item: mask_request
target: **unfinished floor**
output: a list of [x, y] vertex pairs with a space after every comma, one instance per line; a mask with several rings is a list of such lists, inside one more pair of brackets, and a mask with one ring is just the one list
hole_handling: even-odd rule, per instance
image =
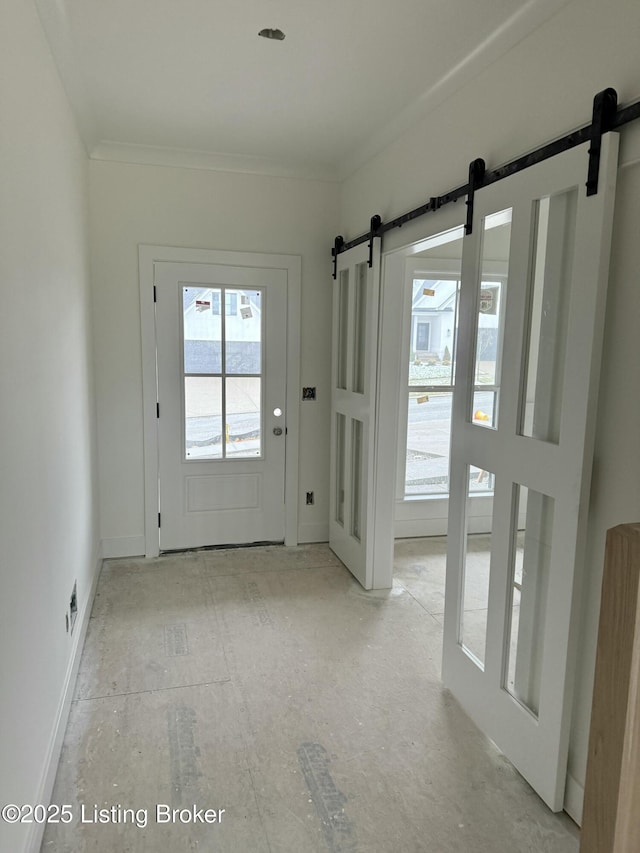
[[[394, 589], [366, 594], [325, 545], [205, 551], [155, 559], [105, 562], [90, 622], [52, 802], [72, 805], [74, 821], [47, 827], [42, 847], [45, 852], [196, 851], [223, 853], [510, 853], [577, 853], [579, 832], [566, 815], [552, 815], [505, 758], [476, 729], [439, 681], [444, 601], [444, 539], [398, 541]], [[193, 808], [225, 810], [212, 825], [192, 820]], [[166, 822], [167, 811], [157, 805], [186, 810]]]

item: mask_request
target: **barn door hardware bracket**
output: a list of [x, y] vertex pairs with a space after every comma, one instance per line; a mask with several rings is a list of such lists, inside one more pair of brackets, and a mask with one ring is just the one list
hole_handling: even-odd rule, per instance
[[485, 161], [480, 157], [470, 163], [469, 170], [469, 179], [466, 206], [467, 204], [467, 213], [465, 229], [465, 234], [468, 235], [472, 234], [473, 225], [474, 203], [475, 191], [481, 187], [483, 183], [486, 169]]
[[593, 103], [593, 114], [591, 127], [589, 155], [588, 176], [586, 185], [587, 191], [587, 196], [597, 195], [602, 141], [602, 136], [613, 128], [617, 113], [617, 91], [612, 88], [608, 88], [595, 95]]
[[342, 250], [344, 243], [344, 238], [341, 236], [337, 236], [334, 241], [334, 247], [332, 248], [333, 264], [333, 271], [332, 275], [333, 279], [337, 279], [337, 262], [338, 256]]
[[[431, 196], [427, 202], [412, 210], [380, 224], [375, 235], [381, 237], [392, 229], [398, 228], [426, 214], [434, 212], [445, 206], [467, 197], [467, 220], [464, 233], [470, 234], [473, 226], [473, 206], [475, 190], [486, 187], [585, 143], [590, 142], [587, 188], [587, 195], [597, 194], [602, 137], [605, 133], [621, 128], [632, 122], [640, 120], [640, 100], [618, 109], [616, 91], [609, 87], [594, 97], [592, 122], [500, 166], [487, 171], [483, 160], [474, 160], [469, 169], [469, 182], [438, 196]], [[371, 230], [348, 241], [338, 237], [332, 251], [335, 279], [337, 266], [337, 255], [363, 243], [371, 241]]]
[[379, 236], [379, 230], [382, 224], [382, 218], [377, 214], [372, 216], [370, 222], [369, 248], [368, 267], [372, 269], [373, 263], [373, 251], [374, 237]]

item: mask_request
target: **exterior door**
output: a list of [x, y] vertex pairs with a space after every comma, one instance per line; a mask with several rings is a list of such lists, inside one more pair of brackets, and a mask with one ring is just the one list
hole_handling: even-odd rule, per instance
[[285, 523], [286, 361], [287, 319], [287, 271], [215, 264], [162, 262], [155, 264], [159, 472], [160, 550], [284, 540]]
[[[330, 546], [365, 589], [390, 587], [392, 583], [393, 521], [392, 502], [394, 485], [378, 475], [381, 441], [378, 426], [378, 360], [380, 305], [380, 240], [376, 237], [372, 253], [372, 265], [369, 267], [369, 246], [363, 244], [339, 255], [333, 295], [333, 328], [330, 517]], [[386, 445], [386, 456], [393, 459], [393, 445]]]
[[[443, 680], [484, 732], [496, 743], [553, 811], [563, 808], [576, 642], [576, 605], [584, 559], [585, 527], [589, 492], [617, 157], [617, 135], [610, 133], [604, 137], [598, 195], [586, 197], [588, 146], [581, 146], [477, 192], [472, 234], [464, 240], [456, 383], [453, 408], [451, 486], [444, 636]], [[504, 323], [495, 323], [497, 338], [481, 318], [495, 304], [483, 283], [497, 237], [508, 243], [508, 276], [496, 309], [505, 312]], [[470, 536], [467, 508], [483, 480], [491, 483], [494, 495], [491, 541]], [[494, 404], [479, 406], [477, 385], [490, 387]]]

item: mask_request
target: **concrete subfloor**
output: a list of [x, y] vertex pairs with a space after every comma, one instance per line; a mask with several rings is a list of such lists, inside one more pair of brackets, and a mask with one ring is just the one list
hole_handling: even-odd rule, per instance
[[[565, 815], [553, 815], [508, 762], [474, 726], [439, 681], [444, 601], [444, 539], [398, 541], [394, 587], [391, 591], [366, 593], [325, 545], [203, 551], [144, 560], [114, 560], [105, 562], [91, 618], [52, 801], [72, 806], [73, 822], [47, 826], [41, 850], [47, 853], [199, 851], [217, 853], [571, 853], [578, 851], [578, 830]], [[172, 818], [169, 808], [185, 810]]]

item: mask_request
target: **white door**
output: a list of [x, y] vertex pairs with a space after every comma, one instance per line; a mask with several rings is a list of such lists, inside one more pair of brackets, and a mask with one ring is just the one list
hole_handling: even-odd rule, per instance
[[[554, 811], [563, 807], [576, 642], [576, 608], [585, 548], [585, 524], [589, 492], [617, 157], [617, 135], [604, 136], [598, 195], [586, 197], [588, 146], [581, 146], [477, 192], [472, 232], [464, 244], [456, 382], [453, 411], [451, 485], [444, 637], [443, 680], [481, 728], [495, 742]], [[496, 335], [483, 317], [493, 305], [482, 284], [497, 232], [509, 243], [508, 277], [495, 310], [504, 313], [504, 322], [495, 321]], [[494, 496], [491, 541], [469, 535], [468, 518], [469, 501], [482, 483], [490, 483]], [[491, 389], [495, 399], [485, 419], [477, 419], [479, 384]]]
[[[339, 255], [333, 295], [333, 331], [330, 500], [330, 546], [365, 589], [390, 587], [392, 582], [393, 550], [393, 482], [383, 483], [377, 474], [379, 436], [377, 410], [378, 388], [378, 359], [380, 308], [380, 240], [376, 237], [370, 259], [369, 245], [362, 244]], [[393, 459], [393, 447], [386, 447], [387, 456]], [[381, 496], [384, 491], [389, 499]]]
[[287, 271], [215, 264], [161, 262], [155, 264], [157, 375], [158, 379], [159, 517], [161, 550], [268, 541], [279, 542], [284, 540], [285, 502]]

